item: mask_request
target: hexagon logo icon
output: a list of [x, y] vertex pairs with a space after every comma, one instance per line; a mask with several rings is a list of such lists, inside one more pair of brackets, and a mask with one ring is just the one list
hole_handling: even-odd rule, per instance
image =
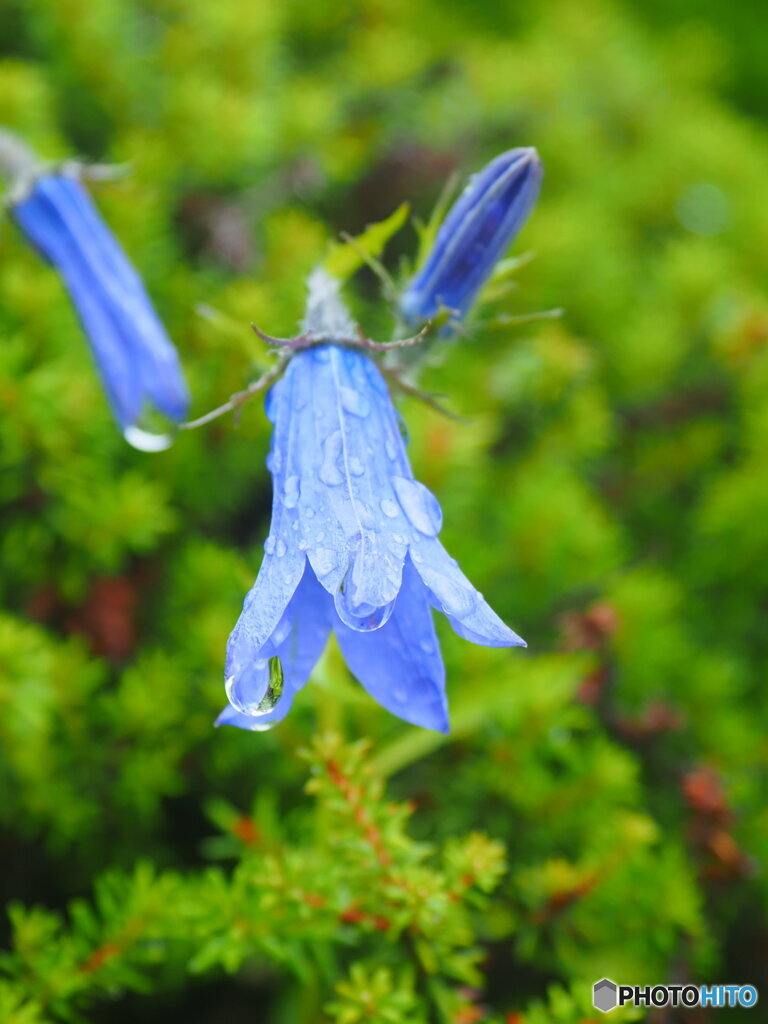
[[609, 979], [605, 978], [593, 984], [593, 1003], [594, 1007], [602, 1012], [608, 1012], [617, 1006], [617, 985]]

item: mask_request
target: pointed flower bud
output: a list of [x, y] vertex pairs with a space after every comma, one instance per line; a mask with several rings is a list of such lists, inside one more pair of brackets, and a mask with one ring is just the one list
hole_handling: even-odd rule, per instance
[[73, 161], [57, 167], [44, 166], [26, 146], [10, 134], [0, 130], [0, 171], [9, 181], [8, 208], [26, 238], [58, 272], [70, 296], [92, 350], [112, 411], [128, 442], [145, 450], [158, 450], [170, 444], [170, 438], [143, 430], [140, 425], [147, 406], [151, 406], [175, 423], [185, 418], [189, 397], [178, 356], [141, 281], [115, 238], [106, 226], [80, 180], [82, 168]]
[[542, 175], [542, 166], [534, 148], [517, 148], [502, 154], [473, 176], [443, 222], [425, 263], [408, 285], [401, 299], [400, 312], [406, 323], [413, 324], [433, 318], [442, 308], [449, 311], [451, 324], [456, 324], [466, 315], [478, 292], [525, 222], [538, 197]]

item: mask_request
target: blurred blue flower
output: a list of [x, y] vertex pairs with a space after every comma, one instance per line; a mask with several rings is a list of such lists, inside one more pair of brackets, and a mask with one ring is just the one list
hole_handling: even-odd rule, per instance
[[534, 148], [517, 148], [504, 153], [493, 160], [481, 171], [473, 176], [441, 225], [432, 248], [423, 266], [409, 283], [401, 298], [399, 310], [406, 323], [412, 324], [431, 319], [442, 309], [449, 310], [449, 324], [456, 324], [465, 316], [480, 289], [523, 225], [538, 197], [542, 175], [542, 166]]
[[29, 242], [57, 269], [67, 289], [91, 347], [112, 411], [128, 442], [147, 450], [166, 447], [170, 438], [143, 430], [140, 425], [146, 407], [150, 405], [174, 422], [185, 419], [189, 397], [177, 353], [157, 315], [142, 282], [104, 222], [78, 177], [79, 167], [73, 163], [47, 172], [24, 146], [5, 133], [0, 133], [0, 166], [11, 178], [10, 212]]
[[[335, 344], [316, 344], [297, 353], [268, 395], [266, 411], [275, 428], [268, 463], [273, 479], [273, 515], [262, 566], [227, 646], [226, 686], [230, 704], [217, 721], [254, 730], [266, 729], [286, 716], [296, 692], [305, 684], [333, 629], [350, 670], [380, 704], [406, 721], [441, 731], [448, 731], [445, 672], [429, 606], [444, 612], [456, 633], [474, 643], [497, 647], [524, 645], [523, 641], [499, 619], [437, 540], [443, 518], [434, 494], [413, 478], [397, 416], [382, 374], [364, 351]], [[339, 306], [327, 301], [320, 318], [332, 324], [337, 338], [348, 334]]]

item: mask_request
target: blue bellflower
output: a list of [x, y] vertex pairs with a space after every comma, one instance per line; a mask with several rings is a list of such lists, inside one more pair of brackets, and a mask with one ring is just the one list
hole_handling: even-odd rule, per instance
[[541, 162], [534, 148], [519, 148], [510, 150], [494, 159], [481, 171], [472, 177], [441, 225], [432, 248], [423, 266], [409, 283], [400, 300], [400, 312], [406, 323], [413, 324], [432, 319], [443, 309], [449, 311], [449, 329], [465, 316], [479, 291], [525, 222], [538, 197], [542, 175]]
[[[230, 703], [217, 722], [259, 731], [284, 718], [298, 690], [304, 685], [333, 630], [349, 669], [379, 704], [410, 723], [441, 731], [449, 730], [444, 669], [430, 607], [443, 611], [457, 634], [477, 644], [500, 647], [524, 645], [523, 641], [499, 619], [438, 540], [443, 518], [436, 497], [412, 475], [398, 418], [381, 372], [363, 350], [346, 345], [320, 342], [293, 355], [283, 376], [269, 391], [265, 410], [275, 429], [267, 464], [273, 479], [272, 523], [261, 568], [228, 644], [225, 682]], [[317, 337], [351, 338], [354, 330], [338, 298], [336, 281], [317, 271], [310, 281], [310, 304], [305, 326]]]
[[147, 406], [151, 406], [176, 423], [186, 418], [188, 395], [178, 356], [141, 281], [79, 180], [80, 167], [72, 162], [47, 171], [27, 149], [6, 133], [0, 133], [0, 167], [11, 179], [10, 212], [26, 238], [60, 274], [90, 344], [112, 411], [127, 440], [136, 447], [156, 451], [171, 442], [168, 437], [143, 430], [140, 425]]

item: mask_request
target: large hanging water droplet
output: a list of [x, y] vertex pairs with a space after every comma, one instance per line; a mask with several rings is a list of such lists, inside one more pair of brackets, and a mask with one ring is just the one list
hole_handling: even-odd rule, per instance
[[356, 390], [345, 386], [340, 386], [339, 393], [341, 404], [344, 410], [352, 415], [363, 418], [369, 414], [370, 409], [370, 405], [366, 397]]
[[174, 438], [169, 434], [157, 434], [146, 431], [134, 425], [129, 425], [123, 429], [123, 435], [128, 444], [137, 450], [145, 452], [157, 452], [166, 450], [173, 444]]
[[274, 709], [283, 693], [284, 681], [282, 666], [278, 657], [274, 656], [267, 659], [258, 659], [251, 662], [236, 674], [226, 679], [225, 686], [228, 699], [234, 708], [243, 714], [253, 717], [263, 715]]
[[319, 476], [322, 482], [330, 486], [340, 485], [344, 480], [344, 476], [339, 465], [343, 450], [343, 438], [340, 430], [336, 430], [326, 438], [323, 444], [323, 461], [319, 472]]
[[426, 486], [415, 480], [396, 476], [392, 478], [393, 486], [402, 510], [412, 525], [421, 533], [427, 536], [434, 537], [438, 535], [442, 525], [442, 512], [438, 501]]
[[263, 658], [251, 661], [226, 679], [225, 688], [227, 696], [231, 704], [240, 712], [247, 715], [258, 713], [257, 709], [269, 685], [269, 667], [268, 660]]
[[377, 607], [365, 602], [356, 602], [352, 599], [349, 588], [343, 585], [334, 596], [335, 609], [341, 621], [351, 628], [359, 632], [369, 632], [380, 628], [389, 620], [395, 605], [394, 600], [383, 606]]
[[284, 490], [283, 499], [284, 506], [290, 509], [295, 507], [298, 502], [300, 493], [300, 485], [298, 476], [292, 475], [286, 479]]

